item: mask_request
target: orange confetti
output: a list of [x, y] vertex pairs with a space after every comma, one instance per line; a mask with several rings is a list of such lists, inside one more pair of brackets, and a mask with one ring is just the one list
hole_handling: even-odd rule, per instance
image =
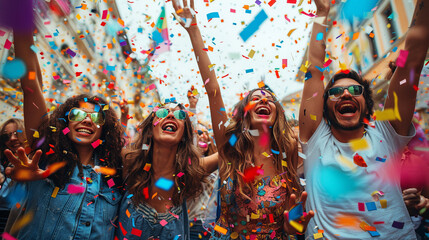
[[96, 166], [94, 169], [95, 172], [100, 173], [106, 175], [111, 175], [111, 176], [116, 174], [116, 169], [106, 167]]
[[360, 221], [358, 217], [351, 215], [339, 215], [335, 218], [334, 223], [340, 228], [348, 228], [357, 230], [361, 228], [359, 226], [361, 221]]

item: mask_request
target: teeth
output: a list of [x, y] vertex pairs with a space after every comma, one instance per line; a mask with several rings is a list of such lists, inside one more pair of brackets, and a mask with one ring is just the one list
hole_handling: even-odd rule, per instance
[[164, 126], [164, 130], [168, 131], [173, 132], [176, 130], [176, 126], [173, 124], [169, 123]]
[[92, 132], [86, 129], [78, 129], [77, 132], [82, 132], [86, 133], [91, 134]]
[[268, 108], [264, 107], [260, 107], [257, 111], [257, 114], [262, 113], [260, 112], [264, 113], [265, 112], [267, 114], [271, 113], [270, 112]]

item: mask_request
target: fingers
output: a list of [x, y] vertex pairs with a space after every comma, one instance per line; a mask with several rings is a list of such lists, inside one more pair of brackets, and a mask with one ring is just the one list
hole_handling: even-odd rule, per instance
[[301, 201], [303, 206], [305, 206], [308, 195], [306, 191], [304, 191], [301, 196], [301, 200], [299, 201]]
[[291, 194], [289, 198], [289, 203], [288, 207], [289, 209], [293, 207], [296, 203], [296, 196], [295, 194]]
[[183, 8], [186, 8], [188, 4], [187, 5], [187, 0], [183, 0]]
[[18, 147], [17, 154], [20, 161], [21, 159], [22, 164], [26, 166], [30, 165], [29, 164], [29, 162], [26, 154], [24, 148], [20, 147], [19, 149]]
[[190, 5], [191, 9], [195, 9], [194, 4], [194, 0], [190, 0]]
[[41, 150], [37, 150], [33, 157], [31, 165], [38, 168], [38, 164], [41, 156], [42, 155], [42, 151]]
[[418, 193], [418, 190], [415, 188], [409, 188], [404, 190], [403, 189], [403, 194], [407, 194]]
[[314, 211], [310, 210], [305, 217], [305, 222], [309, 223], [308, 222], [312, 219], [310, 218], [314, 217]]
[[22, 164], [21, 163], [19, 159], [8, 149], [4, 151], [5, 154], [8, 159], [14, 166], [18, 166]]

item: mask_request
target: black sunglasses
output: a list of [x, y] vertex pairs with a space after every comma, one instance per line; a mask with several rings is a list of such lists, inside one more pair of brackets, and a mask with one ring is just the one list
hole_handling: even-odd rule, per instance
[[1, 134], [0, 137], [0, 141], [4, 143], [8, 141], [9, 141], [12, 136], [13, 135], [17, 136], [18, 134], [18, 132], [17, 131], [13, 131], [15, 132]]

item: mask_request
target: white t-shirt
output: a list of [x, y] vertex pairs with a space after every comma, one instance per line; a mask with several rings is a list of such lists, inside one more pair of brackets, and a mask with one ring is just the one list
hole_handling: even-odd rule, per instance
[[[339, 219], [355, 219], [359, 223], [363, 221], [376, 228], [376, 231], [380, 234], [379, 239], [416, 239], [412, 222], [403, 200], [400, 184], [400, 176], [394, 169], [400, 162], [400, 158], [393, 158], [396, 152], [400, 155], [408, 142], [415, 134], [414, 127], [410, 128], [409, 136], [401, 136], [397, 134], [389, 122], [375, 122], [375, 128], [367, 127], [364, 137], [370, 148], [354, 152], [349, 143], [340, 143], [332, 134], [330, 128], [323, 120], [307, 143], [301, 143], [305, 157], [304, 166], [308, 196], [306, 209], [315, 211], [315, 215], [308, 225], [306, 234], [311, 240], [319, 229], [324, 231], [323, 235], [329, 239], [373, 239], [370, 233], [359, 228], [345, 228], [344, 220], [339, 226], [335, 222]], [[355, 164], [352, 159], [356, 152], [366, 161], [367, 167], [362, 167]], [[382, 191], [385, 195], [379, 194], [379, 200], [374, 199], [372, 195], [376, 191]], [[386, 200], [388, 207], [383, 207]]]

